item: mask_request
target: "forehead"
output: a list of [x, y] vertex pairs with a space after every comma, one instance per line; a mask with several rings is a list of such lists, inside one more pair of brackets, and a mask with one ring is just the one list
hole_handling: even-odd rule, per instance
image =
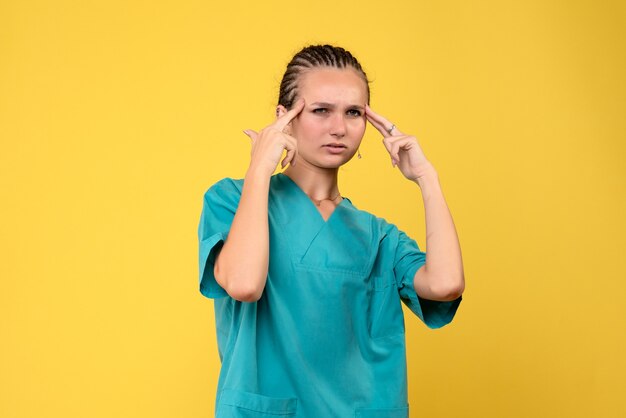
[[299, 95], [304, 98], [307, 103], [320, 101], [329, 102], [348, 102], [351, 104], [365, 104], [367, 101], [367, 87], [365, 82], [354, 69], [348, 68], [344, 69], [330, 68], [326, 68], [322, 67], [309, 70], [302, 74], [298, 83]]

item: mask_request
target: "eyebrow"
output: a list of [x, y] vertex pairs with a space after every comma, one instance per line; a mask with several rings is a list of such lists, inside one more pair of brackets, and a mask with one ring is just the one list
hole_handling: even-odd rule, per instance
[[[324, 102], [316, 102], [311, 104], [311, 106], [332, 108], [333, 109], [337, 107], [335, 104]], [[359, 105], [354, 104], [356, 105], [349, 105], [348, 108], [352, 109], [356, 108], [362, 110], [366, 107]]]

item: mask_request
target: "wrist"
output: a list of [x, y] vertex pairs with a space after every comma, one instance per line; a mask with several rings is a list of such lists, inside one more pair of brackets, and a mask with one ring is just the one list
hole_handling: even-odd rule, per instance
[[246, 202], [252, 201], [256, 202], [255, 206], [261, 205], [266, 207], [268, 194], [271, 180], [271, 176], [266, 175], [263, 171], [248, 170], [245, 177], [242, 192], [242, 202], [244, 194], [246, 197]]
[[275, 169], [271, 169], [258, 164], [251, 164], [248, 168], [245, 175], [245, 179], [269, 179], [272, 175]]
[[432, 165], [429, 164], [429, 166], [423, 170], [418, 177], [414, 180], [420, 188], [434, 182], [438, 182], [438, 174]]

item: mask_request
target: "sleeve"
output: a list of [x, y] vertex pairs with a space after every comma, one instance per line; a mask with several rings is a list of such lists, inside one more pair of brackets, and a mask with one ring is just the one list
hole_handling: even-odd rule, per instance
[[416, 242], [403, 232], [396, 229], [398, 236], [396, 255], [394, 262], [394, 271], [401, 299], [406, 306], [413, 312], [430, 328], [439, 328], [451, 322], [454, 317], [462, 298], [460, 297], [453, 301], [434, 301], [421, 298], [417, 293], [414, 287], [414, 277], [418, 269], [424, 265], [426, 261], [426, 253], [420, 250]]
[[217, 282], [214, 275], [214, 265], [216, 257], [226, 239], [239, 202], [241, 191], [234, 180], [226, 178], [213, 185], [204, 195], [203, 207], [198, 228], [199, 250], [199, 278], [200, 293], [209, 298], [220, 298], [229, 295]]

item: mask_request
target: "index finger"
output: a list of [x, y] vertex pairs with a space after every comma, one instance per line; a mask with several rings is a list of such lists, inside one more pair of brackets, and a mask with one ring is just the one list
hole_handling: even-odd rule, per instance
[[403, 135], [397, 127], [382, 116], [373, 111], [368, 105], [366, 108], [366, 115], [369, 122], [386, 138], [394, 135], [389, 132], [389, 128], [393, 126], [398, 135]]
[[292, 119], [300, 113], [304, 107], [305, 102], [303, 98], [300, 98], [292, 108], [274, 122], [274, 126], [281, 131], [290, 123]]

